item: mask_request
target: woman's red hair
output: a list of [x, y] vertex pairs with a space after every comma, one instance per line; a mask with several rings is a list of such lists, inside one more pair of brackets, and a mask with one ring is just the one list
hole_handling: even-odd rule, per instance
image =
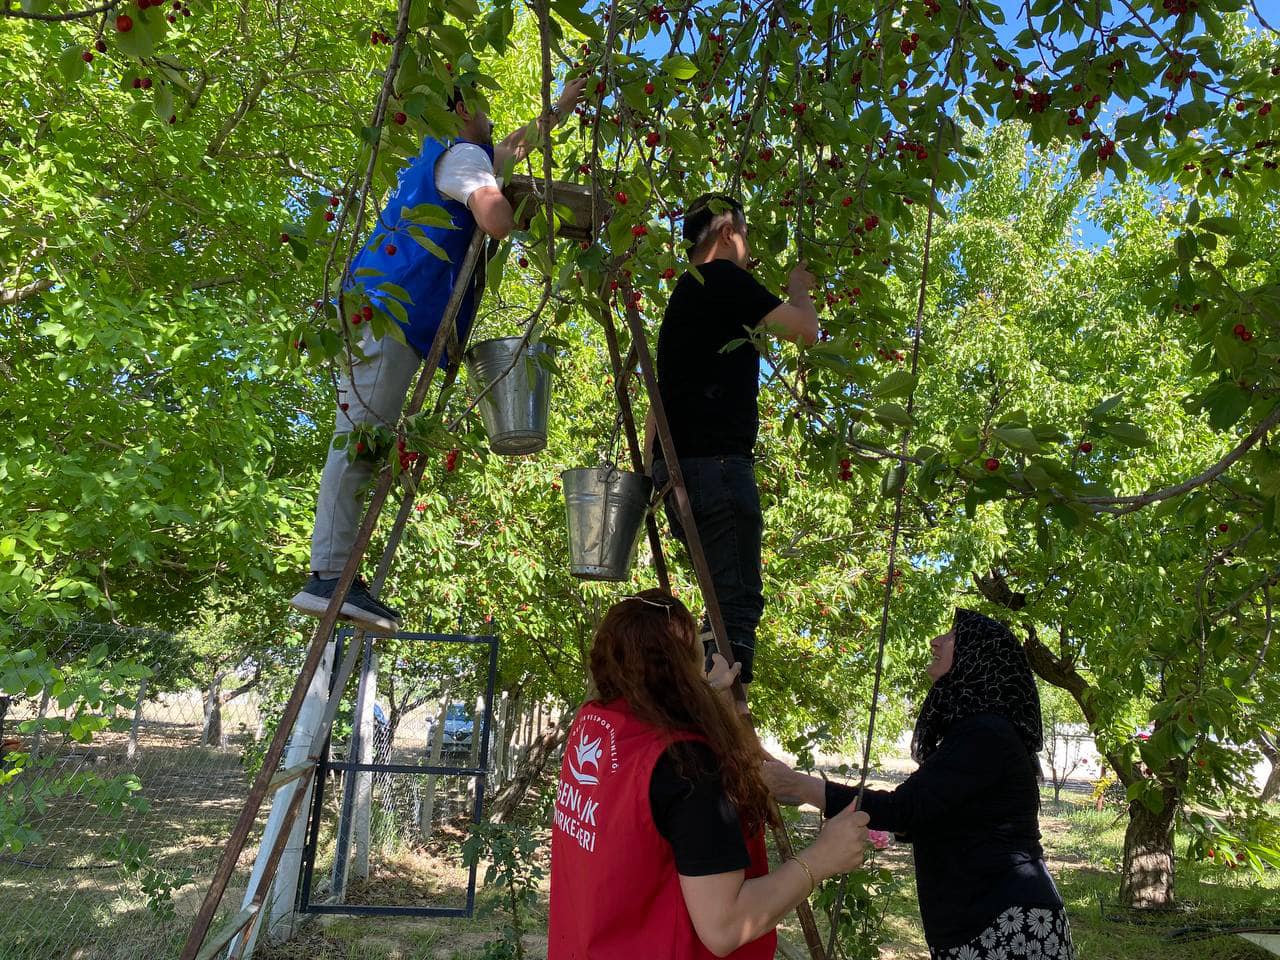
[[590, 655], [590, 669], [600, 702], [623, 699], [637, 718], [664, 731], [696, 733], [703, 736], [720, 762], [723, 786], [749, 832], [754, 832], [771, 819], [768, 791], [759, 773], [763, 752], [750, 728], [707, 682], [694, 619], [680, 600], [662, 590], [650, 589], [617, 602], [609, 609], [596, 631]]

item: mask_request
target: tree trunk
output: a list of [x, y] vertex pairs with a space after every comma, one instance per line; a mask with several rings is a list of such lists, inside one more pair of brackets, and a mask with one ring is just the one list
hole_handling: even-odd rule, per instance
[[1173, 907], [1175, 871], [1173, 824], [1177, 809], [1179, 796], [1176, 787], [1166, 785], [1161, 793], [1164, 803], [1159, 813], [1153, 813], [1137, 799], [1129, 804], [1129, 821], [1125, 836], [1120, 898], [1122, 905], [1133, 908], [1150, 909]]
[[570, 711], [565, 711], [556, 725], [545, 732], [527, 749], [510, 781], [494, 796], [490, 809], [490, 820], [499, 823], [508, 821], [513, 815], [530, 787], [542, 774], [550, 757], [565, 745], [575, 713]]
[[225, 746], [223, 730], [221, 704], [221, 687], [223, 676], [219, 675], [204, 692], [204, 720], [200, 743], [204, 746]]
[[1260, 795], [1261, 802], [1266, 803], [1276, 802], [1280, 797], [1280, 748], [1263, 735], [1257, 739], [1256, 743], [1265, 757], [1271, 763], [1271, 770]]
[[144, 677], [140, 682], [129, 735], [126, 754], [128, 760], [134, 760], [138, 751], [140, 730], [143, 720], [144, 705], [149, 681]]

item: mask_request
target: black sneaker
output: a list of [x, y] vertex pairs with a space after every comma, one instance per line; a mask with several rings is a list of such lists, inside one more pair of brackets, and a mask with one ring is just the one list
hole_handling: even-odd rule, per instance
[[[372, 596], [362, 578], [357, 577], [349, 589], [340, 612], [341, 616], [361, 626], [385, 632], [397, 632], [400, 628], [400, 614], [380, 602]], [[291, 607], [310, 616], [322, 617], [327, 608], [340, 578], [321, 579], [314, 572], [301, 591], [292, 598]]]

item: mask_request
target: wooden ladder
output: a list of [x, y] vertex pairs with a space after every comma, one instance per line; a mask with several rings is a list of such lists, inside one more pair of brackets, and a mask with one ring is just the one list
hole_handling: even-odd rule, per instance
[[[300, 813], [344, 691], [363, 646], [359, 630], [335, 672], [326, 705], [304, 762], [280, 771], [278, 767], [340, 614], [341, 606], [357, 574], [394, 481], [389, 465], [379, 476], [348, 559], [327, 608], [313, 632], [305, 661], [199, 908], [180, 956], [181, 960], [211, 960], [226, 948], [230, 960], [241, 959], [254, 939], [292, 827]], [[632, 300], [629, 281], [622, 281], [632, 345], [624, 364], [612, 311], [604, 310], [604, 327], [614, 374], [614, 383], [631, 459], [637, 472], [644, 472], [643, 456], [625, 381], [638, 362], [670, 476], [668, 491], [686, 532], [687, 544], [719, 652], [731, 666], [735, 662], [703, 547], [696, 528], [660, 394], [642, 320]], [[247, 905], [211, 934], [210, 929], [265, 799], [287, 784], [296, 785], [262, 870], [246, 895]], [[461, 348], [455, 330], [457, 314], [481, 258], [485, 235], [477, 227], [470, 242], [453, 291], [404, 415], [410, 417], [420, 412], [445, 349], [450, 347], [446, 386], [456, 377]], [[383, 586], [412, 508], [412, 497], [404, 496], [369, 591], [376, 597]], [[807, 900], [796, 908], [812, 960], [825, 960], [825, 951]], [[651, 512], [646, 521], [657, 576], [663, 589], [670, 589], [667, 568], [656, 520]], [[785, 826], [773, 830], [780, 857], [786, 859], [794, 854]], [[414, 464], [412, 490], [421, 481], [427, 462], [423, 457]], [[735, 680], [733, 694], [738, 701], [746, 702], [742, 685]]]

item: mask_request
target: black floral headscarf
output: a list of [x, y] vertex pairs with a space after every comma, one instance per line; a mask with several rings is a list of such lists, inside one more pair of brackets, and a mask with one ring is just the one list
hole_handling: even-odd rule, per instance
[[1012, 724], [1033, 758], [1043, 746], [1042, 718], [1037, 688], [1025, 652], [1005, 625], [971, 610], [957, 609], [954, 620], [955, 653], [952, 668], [934, 683], [922, 706], [912, 739], [912, 756], [919, 763], [935, 751], [954, 722], [979, 714], [990, 713], [1004, 717]]

